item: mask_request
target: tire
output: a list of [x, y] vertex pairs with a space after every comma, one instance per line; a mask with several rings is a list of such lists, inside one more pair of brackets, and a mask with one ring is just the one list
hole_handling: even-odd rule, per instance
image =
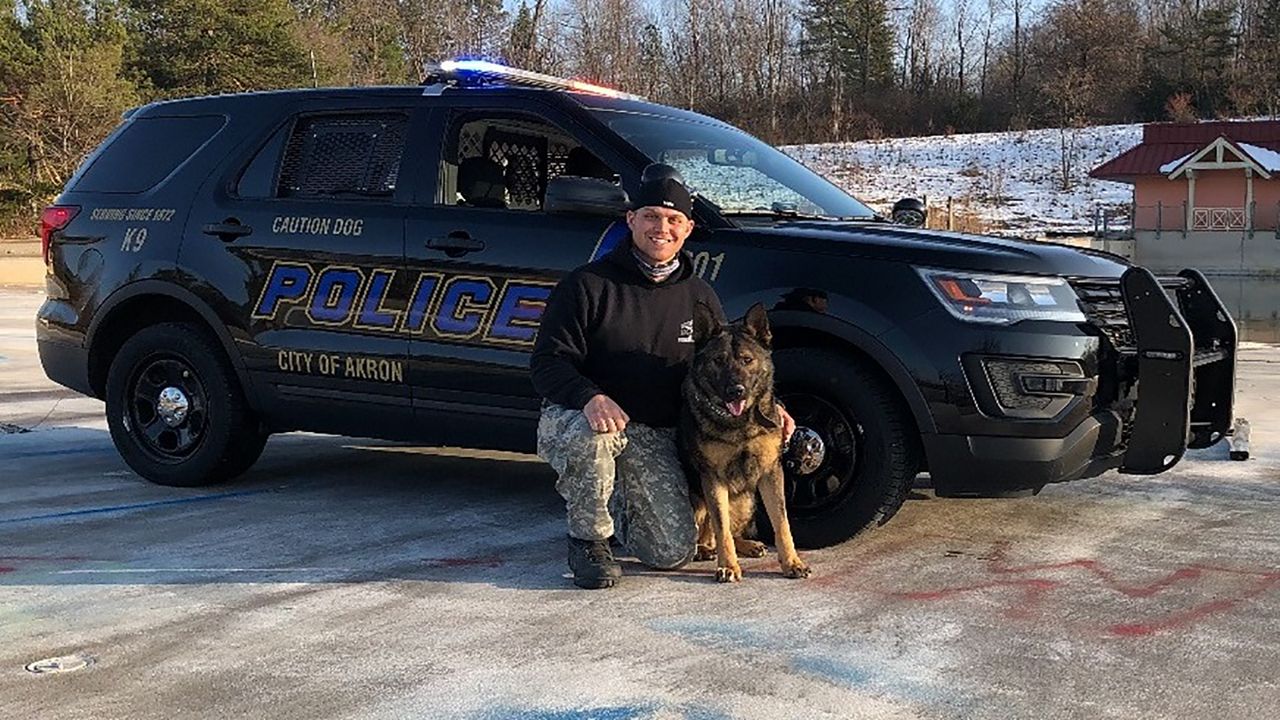
[[[875, 370], [846, 355], [826, 349], [790, 348], [774, 352], [777, 394], [800, 427], [809, 427], [820, 435], [827, 453], [818, 468], [802, 474], [794, 464], [786, 463], [787, 507], [794, 540], [802, 548], [826, 547], [848, 540], [869, 526], [884, 524], [898, 511], [910, 491], [919, 468], [920, 442], [913, 420], [897, 393]], [[757, 525], [766, 539], [773, 534], [763, 510], [757, 515]]]
[[112, 440], [125, 461], [137, 474], [158, 485], [181, 487], [209, 485], [243, 475], [259, 457], [268, 437], [247, 405], [236, 376], [221, 346], [203, 327], [190, 323], [163, 323], [141, 330], [122, 344], [107, 373], [106, 410]]

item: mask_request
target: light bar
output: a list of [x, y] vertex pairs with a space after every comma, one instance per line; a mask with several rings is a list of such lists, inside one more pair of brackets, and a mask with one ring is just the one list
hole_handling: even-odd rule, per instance
[[643, 97], [614, 89], [581, 81], [561, 78], [541, 73], [506, 66], [486, 60], [464, 59], [460, 60], [446, 60], [439, 63], [438, 68], [440, 73], [454, 80], [467, 75], [510, 82], [514, 84], [560, 90], [583, 92], [622, 99], [644, 101]]

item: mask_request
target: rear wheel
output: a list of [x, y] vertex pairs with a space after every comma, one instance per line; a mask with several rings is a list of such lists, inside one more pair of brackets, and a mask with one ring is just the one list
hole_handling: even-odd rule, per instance
[[236, 377], [221, 347], [202, 327], [189, 323], [164, 323], [141, 330], [122, 345], [107, 373], [106, 404], [108, 423], [114, 443], [128, 465], [147, 480], [166, 486], [201, 486], [232, 478], [245, 472], [259, 458], [267, 438], [248, 407]]
[[[843, 542], [870, 525], [885, 523], [899, 510], [912, 486], [919, 464], [919, 440], [912, 419], [894, 389], [876, 372], [847, 355], [824, 349], [790, 348], [774, 352], [778, 395], [799, 428], [792, 444], [807, 442], [814, 451], [807, 454], [805, 463], [795, 462], [790, 452], [784, 462], [788, 512], [795, 541], [799, 547], [823, 547]], [[772, 533], [762, 512], [758, 521], [766, 536]]]

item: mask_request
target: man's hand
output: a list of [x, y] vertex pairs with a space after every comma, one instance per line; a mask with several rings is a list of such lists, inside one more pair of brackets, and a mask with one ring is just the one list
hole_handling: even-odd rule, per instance
[[629, 417], [618, 404], [604, 394], [596, 394], [591, 399], [583, 409], [591, 428], [598, 433], [621, 432], [626, 426], [629, 421]]
[[782, 428], [783, 440], [784, 444], [789, 441], [796, 428], [795, 421], [782, 405], [778, 403], [778, 408], [780, 416]]

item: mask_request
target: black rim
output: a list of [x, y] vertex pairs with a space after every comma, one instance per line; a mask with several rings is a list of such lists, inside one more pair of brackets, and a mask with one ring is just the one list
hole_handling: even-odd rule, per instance
[[[151, 357], [140, 364], [127, 385], [125, 419], [128, 429], [150, 455], [161, 461], [174, 462], [187, 458], [198, 449], [206, 433], [207, 409], [207, 397], [195, 371], [184, 359], [174, 356]], [[179, 421], [175, 423], [172, 412], [167, 420], [161, 409], [161, 394], [168, 389], [175, 389], [181, 393], [186, 403], [186, 409]]]
[[808, 393], [794, 393], [779, 396], [798, 427], [806, 427], [818, 434], [825, 447], [825, 456], [819, 467], [808, 473], [800, 473], [789, 469], [785, 472], [788, 512], [797, 515], [813, 515], [829, 510], [841, 503], [854, 486], [860, 462], [860, 450], [864, 445], [861, 426], [844, 410], [820, 396]]

